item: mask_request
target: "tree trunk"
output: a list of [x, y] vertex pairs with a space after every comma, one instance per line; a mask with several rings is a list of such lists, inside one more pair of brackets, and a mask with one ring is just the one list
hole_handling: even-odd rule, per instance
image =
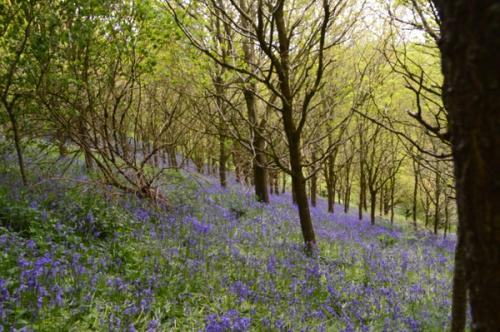
[[[316, 241], [315, 234], [310, 213], [309, 205], [306, 188], [306, 182], [302, 171], [300, 147], [300, 138], [295, 134], [289, 132], [288, 139], [289, 137], [289, 145], [290, 163], [292, 175], [292, 187], [295, 197], [298, 209], [302, 233], [303, 237], [308, 253], [313, 253], [316, 249]], [[290, 128], [290, 124], [286, 120], [291, 120], [291, 113], [289, 118], [285, 119], [285, 128]]]
[[334, 197], [335, 193], [333, 185], [327, 184], [327, 196], [328, 208], [328, 212], [333, 213], [334, 213]]
[[313, 174], [310, 180], [310, 184], [311, 188], [310, 193], [311, 199], [310, 197], [312, 207], [316, 207], [317, 199], [317, 173]]
[[418, 191], [418, 166], [416, 166], [416, 162], [414, 160], [414, 177], [413, 196], [412, 215], [413, 221], [413, 225], [416, 232], [417, 229], [417, 211]]
[[361, 187], [361, 183], [360, 185], [359, 195], [358, 212], [358, 219], [361, 220], [362, 220], [363, 216], [363, 189]]
[[445, 219], [444, 224], [444, 233], [443, 237], [446, 239], [449, 228], [449, 197], [446, 193], [445, 195], [445, 202], [444, 200], [445, 207], [445, 211], [444, 215]]
[[264, 153], [265, 145], [265, 141], [261, 134], [261, 128], [259, 127], [256, 110], [255, 84], [251, 84], [248, 88], [244, 90], [244, 95], [247, 108], [247, 111], [252, 133], [254, 150], [255, 155], [252, 162], [254, 177], [254, 183], [255, 193], [259, 202], [269, 203], [268, 183], [267, 176], [267, 171], [265, 167], [266, 163], [266, 156]]
[[11, 123], [13, 133], [14, 143], [15, 148], [17, 156], [19, 169], [23, 185], [27, 186], [28, 180], [27, 182], [27, 177], [25, 172], [25, 168], [20, 136], [16, 118], [12, 109], [6, 109]]
[[394, 214], [395, 196], [396, 178], [394, 175], [391, 179], [390, 186], [391, 186], [390, 193], [390, 220], [392, 226], [394, 222]]
[[256, 155], [253, 161], [254, 185], [255, 189], [255, 193], [257, 197], [258, 201], [265, 203], [269, 203], [268, 182], [267, 170], [264, 166], [266, 163], [266, 156], [262, 151], [264, 148], [265, 142], [263, 138], [258, 134], [256, 139], [255, 137]]
[[379, 200], [379, 215], [381, 218], [384, 214], [384, 201], [385, 197], [384, 197], [386, 193], [385, 191], [385, 187], [383, 186], [380, 191]]
[[434, 227], [433, 232], [435, 236], [436, 234], [437, 236], [439, 227], [440, 221], [440, 211], [441, 205], [440, 207], [441, 186], [441, 177], [438, 171], [435, 174], [435, 198], [434, 223]]
[[500, 62], [497, 57], [500, 46], [500, 13], [498, 0], [480, 0], [476, 1], [454, 0], [435, 0], [442, 22], [442, 36], [440, 46], [442, 57], [442, 68], [444, 76], [443, 100], [448, 113], [456, 182], [456, 188], [459, 222], [459, 233], [463, 232], [465, 247], [465, 275], [472, 316], [472, 329], [476, 331], [496, 331], [500, 325], [500, 316], [498, 312], [500, 305], [500, 297], [498, 293], [500, 286], [500, 214], [497, 209], [500, 198], [500, 187], [498, 179], [500, 164], [500, 136], [499, 123], [500, 97]]
[[220, 183], [221, 187], [227, 187], [226, 170], [227, 156], [225, 144], [225, 138], [222, 134], [219, 137], [219, 175]]
[[454, 332], [464, 332], [466, 324], [467, 296], [465, 274], [465, 264], [464, 260], [465, 256], [464, 236], [459, 223], [457, 226], [457, 242], [455, 250], [454, 261], [455, 265], [454, 269], [452, 299], [452, 308], [451, 331]]
[[426, 195], [425, 205], [424, 210], [425, 208], [425, 226], [427, 229], [429, 221], [430, 217], [430, 200], [428, 195]]
[[344, 213], [349, 213], [350, 203], [351, 188], [350, 184], [347, 184], [347, 187], [344, 194]]
[[350, 206], [351, 186], [351, 169], [352, 157], [347, 164], [346, 166], [345, 177], [345, 181], [344, 202], [344, 213], [348, 213]]
[[169, 160], [169, 166], [175, 169], [179, 168], [178, 167], [178, 165], [175, 147], [169, 147], [167, 151], [168, 156]]
[[282, 194], [284, 194], [286, 190], [286, 174], [287, 173], [283, 172], [282, 181]]
[[279, 171], [276, 171], [274, 179], [274, 189], [275, 195], [279, 195], [280, 194], [279, 191]]
[[378, 194], [374, 191], [370, 191], [370, 197], [371, 201], [370, 210], [370, 219], [371, 225], [375, 225], [375, 221], [376, 205], [377, 201], [376, 200], [376, 194]]

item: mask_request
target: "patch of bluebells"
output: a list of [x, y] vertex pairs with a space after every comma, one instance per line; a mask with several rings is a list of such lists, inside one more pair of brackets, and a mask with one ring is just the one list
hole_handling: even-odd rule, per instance
[[12, 192], [1, 199], [14, 200], [36, 214], [37, 224], [32, 224], [29, 237], [5, 228], [0, 228], [0, 318], [3, 330], [43, 328], [63, 329], [70, 316], [75, 318], [75, 328], [83, 330], [136, 331], [192, 330], [221, 331], [276, 330], [281, 331], [370, 331], [374, 330], [401, 331], [442, 330], [449, 328], [450, 301], [454, 238], [444, 240], [422, 233], [410, 236], [402, 230], [381, 225], [371, 226], [366, 219], [358, 220], [355, 213], [327, 213], [326, 202], [320, 200], [311, 210], [320, 246], [320, 254], [314, 258], [307, 257], [302, 249], [297, 212], [289, 194], [275, 195], [267, 206], [255, 201], [252, 190], [230, 181], [229, 188], [220, 188], [214, 179], [181, 171], [164, 189], [176, 204], [168, 211], [150, 205], [130, 195], [111, 197], [107, 192], [91, 187], [74, 188], [71, 182], [46, 181], [42, 189], [26, 193], [13, 184], [12, 177], [0, 175], [0, 186]]
[[206, 317], [205, 328], [207, 332], [230, 332], [228, 331], [241, 332], [248, 331], [250, 327], [251, 319], [247, 317], [242, 317], [238, 311], [232, 309], [220, 315], [215, 314], [211, 314]]

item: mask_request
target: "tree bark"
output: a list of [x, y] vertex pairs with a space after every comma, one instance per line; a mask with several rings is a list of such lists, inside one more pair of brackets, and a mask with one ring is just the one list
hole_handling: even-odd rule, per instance
[[311, 201], [311, 205], [314, 207], [316, 207], [317, 201], [317, 177], [316, 173], [312, 175], [310, 182], [311, 189], [310, 191]]
[[417, 229], [417, 211], [418, 191], [418, 179], [419, 179], [418, 175], [418, 171], [419, 167], [418, 168], [418, 163], [414, 161], [413, 163], [414, 173], [414, 178], [413, 195], [413, 199], [412, 214], [414, 230], [416, 231]]
[[390, 183], [390, 220], [392, 226], [394, 222], [394, 213], [395, 197], [396, 179], [395, 175], [391, 178]]
[[[308, 198], [307, 196], [306, 183], [303, 173], [301, 162], [300, 143], [300, 138], [294, 134], [289, 132], [288, 139], [289, 137], [289, 145], [290, 163], [292, 175], [292, 187], [298, 210], [303, 238], [308, 252], [311, 253], [316, 250], [316, 241], [315, 234], [310, 213]], [[290, 117], [286, 117], [285, 122], [285, 128], [291, 124], [291, 113]]]
[[440, 221], [440, 209], [441, 207], [440, 203], [441, 189], [441, 177], [438, 171], [435, 174], [435, 200], [434, 221], [434, 227], [433, 232], [435, 236], [436, 234], [437, 236], [439, 227]]
[[265, 140], [262, 136], [256, 113], [256, 109], [255, 84], [250, 84], [250, 86], [243, 91], [247, 108], [248, 117], [251, 124], [251, 130], [253, 138], [254, 156], [252, 160], [253, 173], [254, 177], [254, 187], [257, 200], [264, 203], [269, 203], [268, 180], [268, 173], [265, 167], [267, 162], [265, 152], [264, 154], [265, 144]]
[[22, 181], [25, 187], [28, 183], [26, 174], [25, 169], [23, 154], [20, 135], [16, 117], [15, 118], [14, 110], [8, 108], [7, 111], [12, 128], [15, 148], [17, 156], [19, 169]]
[[500, 184], [498, 180], [500, 165], [500, 136], [499, 123], [500, 97], [500, 62], [497, 57], [500, 46], [500, 12], [498, 0], [479, 0], [475, 1], [455, 0], [435, 0], [442, 23], [442, 34], [440, 45], [444, 78], [443, 99], [448, 113], [455, 173], [459, 224], [459, 239], [463, 235], [465, 246], [465, 274], [472, 315], [472, 330], [477, 331], [496, 331], [500, 325], [500, 316], [497, 311], [500, 306], [500, 245], [500, 214], [497, 209], [500, 198]]
[[227, 156], [225, 144], [225, 138], [222, 134], [219, 137], [219, 175], [220, 183], [221, 187], [226, 187], [227, 185], [226, 170]]
[[457, 236], [457, 242], [455, 250], [454, 262], [455, 266], [454, 269], [452, 299], [452, 308], [451, 331], [454, 332], [464, 332], [466, 325], [467, 293], [466, 288], [464, 259], [465, 257], [465, 251], [463, 231], [459, 228], [462, 226], [458, 223]]
[[370, 195], [371, 202], [370, 207], [370, 219], [371, 225], [375, 225], [376, 204], [376, 195], [377, 193], [371, 190]]

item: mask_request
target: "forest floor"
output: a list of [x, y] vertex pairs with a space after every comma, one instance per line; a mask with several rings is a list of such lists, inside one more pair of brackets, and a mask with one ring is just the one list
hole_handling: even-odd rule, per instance
[[65, 170], [63, 162], [42, 164], [30, 171], [30, 187], [23, 188], [12, 155], [4, 155], [0, 165], [0, 331], [334, 331], [442, 331], [449, 328], [451, 308], [451, 284], [453, 268], [454, 240], [438, 238], [424, 232], [414, 233], [385, 223], [371, 227], [368, 219], [358, 220], [355, 212], [344, 214], [340, 206], [333, 215], [326, 212], [326, 203], [322, 200], [311, 210], [319, 244], [319, 256], [311, 258], [304, 255], [297, 212], [288, 193], [272, 197], [269, 205], [256, 202], [250, 189], [234, 183], [222, 189], [215, 179], [187, 171], [169, 171], [165, 174], [163, 190], [172, 207], [166, 211], [134, 196], [122, 194], [112, 188], [99, 185], [76, 164]]

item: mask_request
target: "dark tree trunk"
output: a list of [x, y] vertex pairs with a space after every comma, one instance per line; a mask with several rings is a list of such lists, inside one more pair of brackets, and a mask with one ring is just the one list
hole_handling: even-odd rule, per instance
[[379, 215], [381, 218], [384, 214], [384, 201], [386, 193], [385, 187], [382, 187], [380, 191], [379, 200]]
[[328, 212], [333, 213], [334, 213], [334, 196], [335, 194], [334, 189], [332, 185], [327, 185], [327, 196], [328, 208]]
[[223, 99], [224, 93], [223, 77], [217, 75], [214, 79], [214, 83], [215, 89], [217, 94], [215, 99], [219, 114], [218, 124], [219, 156], [219, 178], [221, 187], [227, 187], [226, 169], [228, 157], [226, 149], [225, 123], [224, 120], [223, 115], [225, 111], [225, 107]]
[[413, 195], [412, 216], [414, 229], [417, 230], [417, 211], [418, 191], [418, 178], [419, 180], [418, 173], [418, 165], [417, 167], [415, 160], [414, 162], [414, 178]]
[[436, 172], [435, 177], [435, 196], [434, 203], [435, 201], [434, 220], [434, 226], [433, 233], [437, 236], [438, 232], [441, 216], [440, 211], [441, 207], [440, 203], [441, 189], [441, 177], [439, 173], [440, 172]]
[[375, 225], [376, 204], [377, 203], [376, 198], [377, 193], [374, 191], [370, 191], [370, 197], [371, 201], [370, 208], [370, 219], [371, 225]]
[[276, 171], [274, 179], [274, 191], [276, 195], [277, 195], [281, 194], [279, 192], [279, 173], [280, 172]]
[[219, 137], [219, 174], [220, 184], [223, 188], [227, 186], [226, 170], [227, 158], [228, 160], [227, 155], [225, 143], [225, 138], [222, 134]]
[[428, 195], [426, 195], [424, 210], [425, 208], [425, 226], [427, 229], [429, 221], [430, 217], [430, 200]]
[[257, 135], [259, 137], [255, 139], [256, 150], [257, 150], [255, 158], [253, 161], [253, 167], [254, 179], [255, 193], [257, 197], [258, 201], [265, 203], [269, 203], [268, 180], [267, 171], [264, 165], [266, 164], [266, 156], [262, 151], [264, 148], [265, 142], [263, 138]]
[[316, 207], [317, 201], [317, 173], [313, 174], [310, 180], [310, 187], [311, 205], [314, 207]]
[[445, 217], [444, 226], [444, 232], [443, 237], [446, 239], [449, 228], [449, 197], [446, 193], [445, 196], [445, 200], [444, 202], [445, 206], [444, 219]]
[[395, 197], [396, 179], [396, 178], [394, 175], [391, 179], [390, 184], [390, 219], [391, 225], [393, 225], [394, 221], [394, 213]]
[[498, 0], [479, 0], [475, 1], [455, 0], [435, 0], [442, 22], [442, 36], [440, 46], [444, 78], [443, 99], [449, 118], [456, 183], [456, 188], [459, 222], [459, 239], [463, 235], [465, 246], [465, 275], [472, 316], [472, 329], [476, 331], [496, 331], [500, 325], [500, 298], [499, 294], [500, 286], [500, 214], [497, 209], [500, 198], [500, 185], [498, 180], [500, 165], [500, 136], [499, 123], [500, 97], [500, 62], [497, 57], [500, 46], [500, 13]]
[[286, 116], [284, 120], [286, 130], [288, 127], [288, 140], [290, 159], [290, 163], [292, 175], [292, 187], [298, 209], [303, 238], [308, 252], [311, 253], [316, 250], [316, 241], [315, 234], [310, 213], [308, 198], [307, 196], [306, 183], [303, 173], [301, 162], [302, 159], [300, 151], [300, 138], [295, 134], [290, 132], [290, 128], [293, 128], [291, 115], [291, 111], [288, 116]]
[[249, 88], [244, 90], [244, 95], [246, 103], [249, 120], [251, 127], [250, 129], [253, 137], [253, 144], [255, 151], [255, 155], [252, 162], [254, 177], [254, 185], [255, 191], [258, 201], [266, 203], [269, 203], [268, 182], [267, 170], [265, 166], [267, 162], [265, 152], [264, 154], [265, 145], [265, 141], [261, 134], [261, 129], [257, 121], [258, 121], [256, 111], [255, 85], [253, 84], [249, 86]]
[[465, 253], [464, 238], [463, 233], [460, 228], [460, 224], [458, 224], [457, 235], [457, 242], [455, 250], [454, 263], [455, 264], [453, 280], [452, 303], [452, 308], [451, 331], [454, 332], [464, 332], [466, 324], [467, 296], [465, 276]]
[[6, 109], [11, 123], [13, 133], [14, 143], [18, 161], [19, 170], [23, 184], [26, 186], [28, 182], [27, 177], [25, 172], [25, 168], [22, 148], [21, 141], [17, 120], [12, 109]]
[[[338, 149], [335, 149], [331, 155], [329, 155], [324, 166], [324, 174], [327, 190], [328, 212], [333, 213], [335, 209], [335, 198], [336, 184], [337, 178], [334, 173], [334, 166], [337, 153]], [[328, 140], [329, 145], [333, 144], [332, 143], [332, 139], [329, 135]]]
[[241, 183], [241, 167], [239, 159], [238, 161], [237, 153], [235, 148], [233, 148], [232, 155], [233, 163], [235, 167], [235, 178], [237, 183]]
[[346, 166], [345, 178], [345, 182], [344, 203], [344, 213], [348, 213], [350, 206], [351, 186], [351, 167], [352, 159], [350, 159]]
[[287, 173], [283, 172], [282, 179], [282, 194], [284, 194], [286, 190], [286, 174]]
[[359, 197], [358, 210], [358, 219], [361, 220], [362, 220], [363, 216], [363, 191], [360, 185]]

